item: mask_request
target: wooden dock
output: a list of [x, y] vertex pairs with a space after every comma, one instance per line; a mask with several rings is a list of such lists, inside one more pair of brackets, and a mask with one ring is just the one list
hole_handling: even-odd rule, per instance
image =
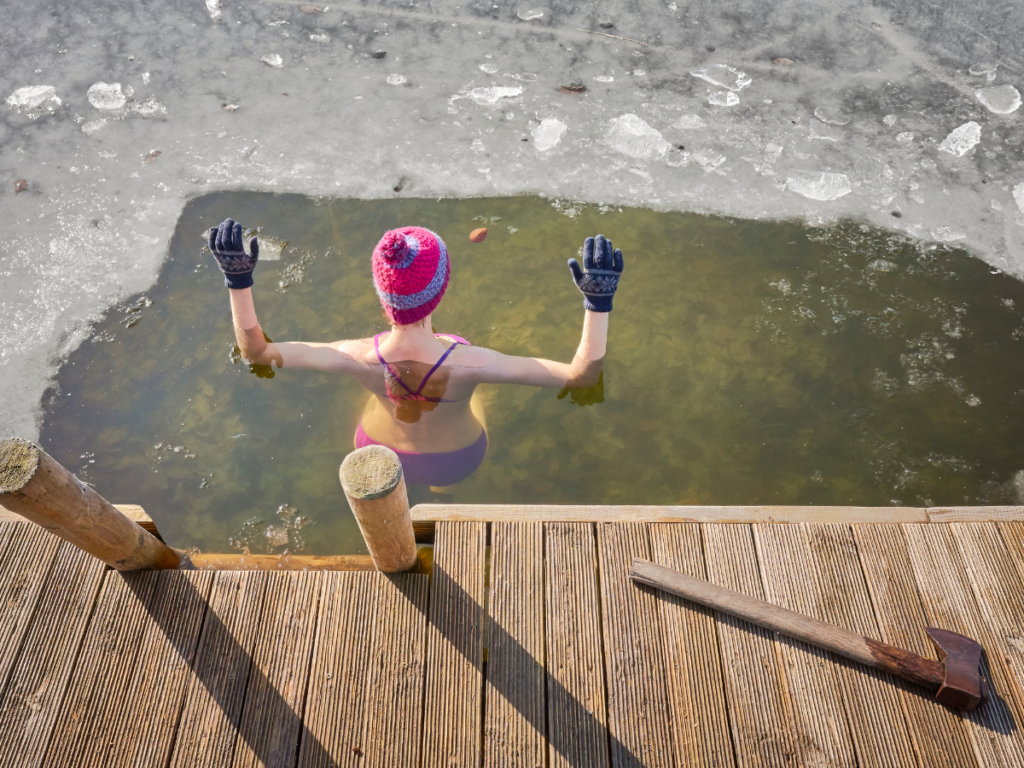
[[[909, 522], [834, 524], [799, 521], [834, 519], [835, 511], [758, 508], [714, 508], [720, 521], [746, 515], [745, 522], [670, 522], [713, 513], [645, 510], [653, 522], [603, 522], [625, 514], [615, 508], [546, 508], [547, 522], [509, 520], [508, 509], [423, 507], [413, 510], [419, 531], [434, 531], [433, 573], [389, 575], [363, 571], [170, 570], [120, 573], [30, 523], [0, 521], [0, 767], [391, 766], [395, 768], [781, 766], [1024, 766], [1024, 510], [937, 512], [907, 512]], [[632, 584], [626, 575], [634, 556], [648, 559], [936, 658], [922, 628], [934, 624], [972, 636], [987, 649], [986, 672], [996, 696], [966, 716], [944, 708], [914, 687], [733, 618]], [[536, 508], [519, 508], [525, 518], [542, 517]]]

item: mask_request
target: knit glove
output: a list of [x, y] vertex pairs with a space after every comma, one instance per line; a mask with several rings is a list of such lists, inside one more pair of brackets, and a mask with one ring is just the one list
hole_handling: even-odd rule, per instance
[[611, 312], [612, 302], [624, 266], [622, 250], [613, 250], [611, 241], [599, 234], [596, 238], [586, 238], [583, 250], [583, 264], [582, 271], [576, 259], [569, 259], [568, 264], [577, 287], [584, 295], [584, 307], [588, 310], [596, 312]]
[[250, 255], [245, 253], [242, 236], [242, 226], [228, 217], [219, 227], [210, 228], [208, 246], [225, 277], [225, 285], [232, 289], [243, 289], [253, 286], [252, 273], [258, 260], [259, 247], [256, 236], [250, 239]]

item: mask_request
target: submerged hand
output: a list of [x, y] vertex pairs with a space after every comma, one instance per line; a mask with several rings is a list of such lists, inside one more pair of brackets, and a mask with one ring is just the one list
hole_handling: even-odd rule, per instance
[[259, 247], [256, 236], [250, 240], [250, 254], [245, 253], [242, 236], [242, 226], [228, 217], [219, 227], [210, 229], [208, 245], [225, 277], [225, 286], [234, 289], [243, 289], [253, 286], [252, 273], [258, 260]]
[[588, 310], [596, 312], [611, 312], [612, 302], [624, 266], [622, 250], [613, 250], [611, 241], [605, 239], [603, 235], [599, 235], [595, 238], [587, 238], [584, 245], [584, 260], [582, 270], [576, 259], [569, 259], [568, 264], [577, 287], [584, 295], [584, 307]]

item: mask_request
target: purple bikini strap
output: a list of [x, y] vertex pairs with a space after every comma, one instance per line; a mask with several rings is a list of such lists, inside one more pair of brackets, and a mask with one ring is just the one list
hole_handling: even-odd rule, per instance
[[[421, 384], [414, 394], [416, 395], [420, 395], [423, 388], [431, 376], [442, 364], [455, 347], [461, 343], [456, 341], [447, 349], [441, 357], [428, 372], [421, 382]], [[406, 387], [407, 391], [410, 388]]]
[[411, 394], [419, 394], [415, 392], [405, 384], [397, 373], [390, 366], [383, 357], [379, 349], [379, 337], [391, 332], [383, 332], [374, 336], [374, 343], [376, 355], [381, 363], [396, 381]]

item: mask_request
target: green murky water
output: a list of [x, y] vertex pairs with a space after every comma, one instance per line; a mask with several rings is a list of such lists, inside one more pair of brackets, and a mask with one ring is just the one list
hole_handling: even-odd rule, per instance
[[[156, 287], [109, 313], [63, 367], [49, 401], [41, 439], [45, 448], [110, 500], [143, 504], [170, 543], [213, 551], [340, 553], [363, 550], [336, 476], [368, 396], [354, 380], [321, 372], [282, 370], [262, 379], [231, 355], [234, 345], [227, 292], [200, 235], [228, 215], [288, 243], [280, 261], [262, 261], [256, 272], [255, 301], [263, 328], [275, 340], [327, 341], [371, 335], [385, 329], [370, 277], [369, 254], [383, 230], [414, 223], [437, 231], [449, 245], [453, 267], [450, 289], [434, 316], [434, 326], [508, 353], [570, 360], [579, 339], [583, 307], [565, 264], [588, 234], [605, 233], [626, 253], [626, 269], [612, 316], [602, 402], [584, 408], [556, 391], [512, 386], [483, 387], [491, 449], [483, 465], [454, 491], [457, 503], [768, 504], [944, 505], [1024, 502], [1024, 285], [951, 248], [919, 246], [854, 223], [826, 229], [626, 209], [604, 210], [531, 198], [355, 202], [253, 194], [215, 194], [191, 202], [181, 218]], [[470, 244], [467, 234], [480, 225], [490, 229], [484, 244]]]

